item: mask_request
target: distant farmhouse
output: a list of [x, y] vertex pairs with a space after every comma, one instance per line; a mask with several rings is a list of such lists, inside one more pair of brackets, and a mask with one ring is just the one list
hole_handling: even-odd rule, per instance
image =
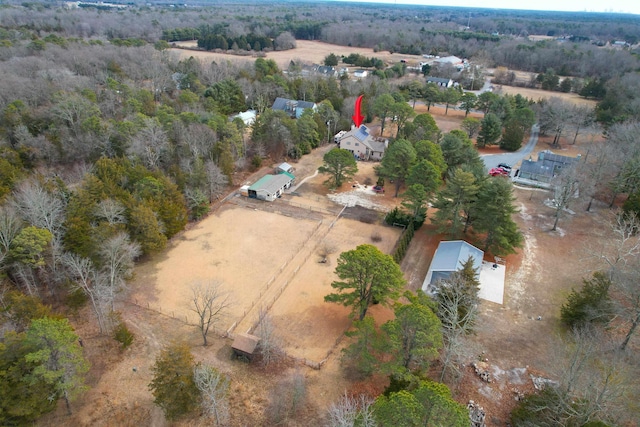
[[555, 154], [548, 150], [538, 153], [538, 161], [528, 160], [523, 160], [517, 175], [515, 181], [524, 180], [535, 181], [544, 184], [549, 184], [553, 178], [559, 174], [562, 169], [577, 163], [580, 159], [580, 154], [576, 157], [571, 157]]
[[460, 71], [464, 68], [466, 64], [465, 60], [455, 56], [446, 56], [448, 57], [438, 58], [433, 62], [436, 64], [446, 65], [450, 65], [454, 67], [459, 71]]
[[338, 72], [335, 67], [329, 66], [317, 66], [316, 71], [317, 73], [327, 77], [336, 77], [338, 76]]
[[439, 87], [448, 88], [454, 86], [454, 82], [452, 79], [446, 78], [433, 77], [429, 76], [426, 80], [427, 83], [433, 83], [439, 86]]
[[305, 109], [311, 109], [315, 112], [317, 109], [317, 105], [312, 102], [296, 100], [292, 100], [278, 97], [274, 102], [272, 109], [275, 110], [280, 110], [286, 112], [290, 117], [295, 118], [299, 118], [303, 113]]
[[361, 125], [359, 128], [353, 127], [350, 131], [338, 133], [334, 139], [341, 149], [345, 149], [353, 153], [355, 158], [359, 160], [371, 160], [378, 161], [382, 159], [385, 151], [388, 147], [388, 139], [374, 137], [365, 125]]

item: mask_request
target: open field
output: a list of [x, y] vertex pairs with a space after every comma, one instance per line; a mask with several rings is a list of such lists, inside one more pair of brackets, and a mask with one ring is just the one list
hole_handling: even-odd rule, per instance
[[[295, 49], [283, 51], [275, 51], [266, 53], [265, 57], [268, 59], [273, 59], [281, 69], [287, 69], [291, 60], [298, 61], [310, 64], [321, 64], [326, 56], [333, 53], [339, 57], [342, 55], [347, 56], [352, 53], [356, 53], [369, 57], [376, 57], [388, 63], [392, 63], [399, 62], [403, 59], [407, 60], [409, 64], [413, 64], [417, 65], [420, 61], [426, 61], [421, 55], [408, 55], [397, 53], [390, 53], [386, 51], [374, 52], [373, 49], [335, 45], [318, 41], [297, 40]], [[169, 49], [180, 56], [180, 58], [188, 58], [191, 56], [208, 62], [225, 59], [233, 62], [248, 61], [254, 61], [258, 56], [247, 56], [233, 55], [220, 52], [211, 52], [194, 50], [197, 46], [197, 41], [185, 41], [172, 43], [183, 48], [173, 48]]]
[[542, 99], [548, 99], [554, 97], [559, 98], [565, 101], [580, 105], [586, 105], [595, 108], [597, 103], [595, 100], [582, 98], [577, 93], [567, 93], [520, 87], [501, 85], [496, 85], [496, 90], [494, 91], [498, 94], [507, 94], [512, 95], [519, 94], [536, 102]]

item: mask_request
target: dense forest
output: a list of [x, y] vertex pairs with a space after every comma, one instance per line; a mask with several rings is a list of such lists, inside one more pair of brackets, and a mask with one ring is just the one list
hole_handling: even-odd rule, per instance
[[[356, 97], [365, 94], [365, 119], [393, 119], [395, 130], [389, 156], [381, 163], [380, 176], [408, 185], [405, 205], [418, 217], [430, 198], [441, 212], [432, 223], [460, 237], [472, 229], [494, 254], [512, 253], [523, 242], [510, 217], [514, 212], [510, 187], [488, 179], [471, 140], [477, 135], [478, 146], [498, 144], [510, 152], [518, 149], [535, 121], [542, 133], [570, 139], [586, 129], [604, 135], [614, 144], [604, 153], [608, 163], [584, 166], [582, 181], [589, 183], [588, 196], [612, 199], [624, 194], [626, 214], [640, 214], [639, 144], [635, 141], [640, 113], [640, 81], [637, 46], [640, 21], [628, 15], [501, 11], [457, 8], [369, 6], [346, 3], [312, 3], [220, 2], [184, 7], [145, 2], [120, 8], [92, 7], [70, 8], [59, 2], [8, 2], [0, 5], [0, 291], [3, 337], [0, 341], [0, 424], [23, 425], [51, 410], [58, 398], [70, 403], [82, 389], [82, 378], [88, 369], [66, 316], [84, 304], [90, 307], [100, 332], [127, 343], [127, 329], [115, 311], [117, 296], [132, 273], [136, 260], [163, 250], [173, 236], [208, 213], [211, 204], [247, 173], [275, 160], [298, 159], [331, 140], [331, 135], [350, 126]], [[458, 55], [483, 69], [497, 67], [536, 73], [531, 86], [576, 93], [599, 101], [595, 112], [556, 101], [538, 102], [518, 96], [464, 94], [461, 89], [440, 90], [418, 74], [410, 75], [402, 64], [385, 64], [377, 58], [365, 58], [375, 71], [370, 79], [302, 77], [300, 63], [282, 71], [273, 60], [258, 58], [252, 63], [205, 62], [180, 58], [169, 52], [170, 42], [195, 38], [202, 49], [266, 51], [292, 49], [296, 40], [319, 40], [334, 44], [410, 54]], [[404, 399], [430, 399], [449, 411], [451, 425], [464, 425], [464, 412], [441, 383], [395, 375], [388, 395], [376, 400], [377, 411], [392, 418], [400, 403], [393, 391], [405, 390]], [[378, 348], [401, 359], [402, 319], [419, 319], [432, 334], [422, 344], [438, 349], [444, 337], [433, 326], [446, 320], [423, 295], [406, 297], [411, 303], [395, 308], [397, 317], [382, 329], [391, 348]], [[462, 129], [442, 135], [429, 114], [415, 116], [409, 105], [417, 100], [484, 112], [484, 120], [466, 120]], [[317, 102], [319, 108], [296, 119], [269, 108], [277, 96]], [[427, 366], [436, 355], [411, 353], [394, 367]], [[250, 130], [242, 120], [228, 117], [251, 108], [260, 114]], [[431, 75], [450, 73], [465, 87], [477, 76], [433, 68]], [[373, 333], [363, 314], [355, 336], [364, 341]], [[499, 195], [505, 210], [482, 211], [476, 199], [487, 206]], [[455, 195], [471, 189], [461, 219]], [[456, 279], [461, 288], [476, 286], [468, 271]], [[561, 40], [530, 41], [528, 34], [555, 36]], [[492, 232], [496, 217], [501, 217], [502, 234]], [[493, 78], [510, 80], [509, 72], [500, 69]], [[326, 58], [348, 64], [358, 57]], [[632, 314], [628, 339], [639, 322]], [[619, 49], [609, 45], [618, 39], [627, 43]], [[167, 385], [157, 380], [156, 391]]]

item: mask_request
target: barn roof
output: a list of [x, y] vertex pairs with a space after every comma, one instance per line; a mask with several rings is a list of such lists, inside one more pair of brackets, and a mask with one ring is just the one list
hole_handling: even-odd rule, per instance
[[256, 191], [260, 190], [264, 190], [270, 193], [274, 193], [283, 187], [288, 183], [292, 181], [293, 179], [291, 174], [282, 173], [277, 175], [266, 175], [250, 186], [250, 190]]
[[248, 334], [244, 334], [240, 333], [242, 334], [237, 334], [232, 344], [232, 349], [238, 350], [244, 353], [251, 355], [255, 350], [259, 342], [259, 338], [256, 336]]

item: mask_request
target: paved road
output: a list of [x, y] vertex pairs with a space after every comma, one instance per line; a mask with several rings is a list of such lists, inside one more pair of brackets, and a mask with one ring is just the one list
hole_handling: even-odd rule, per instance
[[539, 127], [538, 125], [534, 125], [531, 131], [530, 138], [526, 145], [516, 152], [510, 153], [500, 154], [480, 155], [485, 164], [485, 168], [488, 170], [495, 167], [501, 163], [505, 163], [514, 167], [513, 173], [515, 173], [515, 165], [530, 155], [536, 144], [538, 139]]

